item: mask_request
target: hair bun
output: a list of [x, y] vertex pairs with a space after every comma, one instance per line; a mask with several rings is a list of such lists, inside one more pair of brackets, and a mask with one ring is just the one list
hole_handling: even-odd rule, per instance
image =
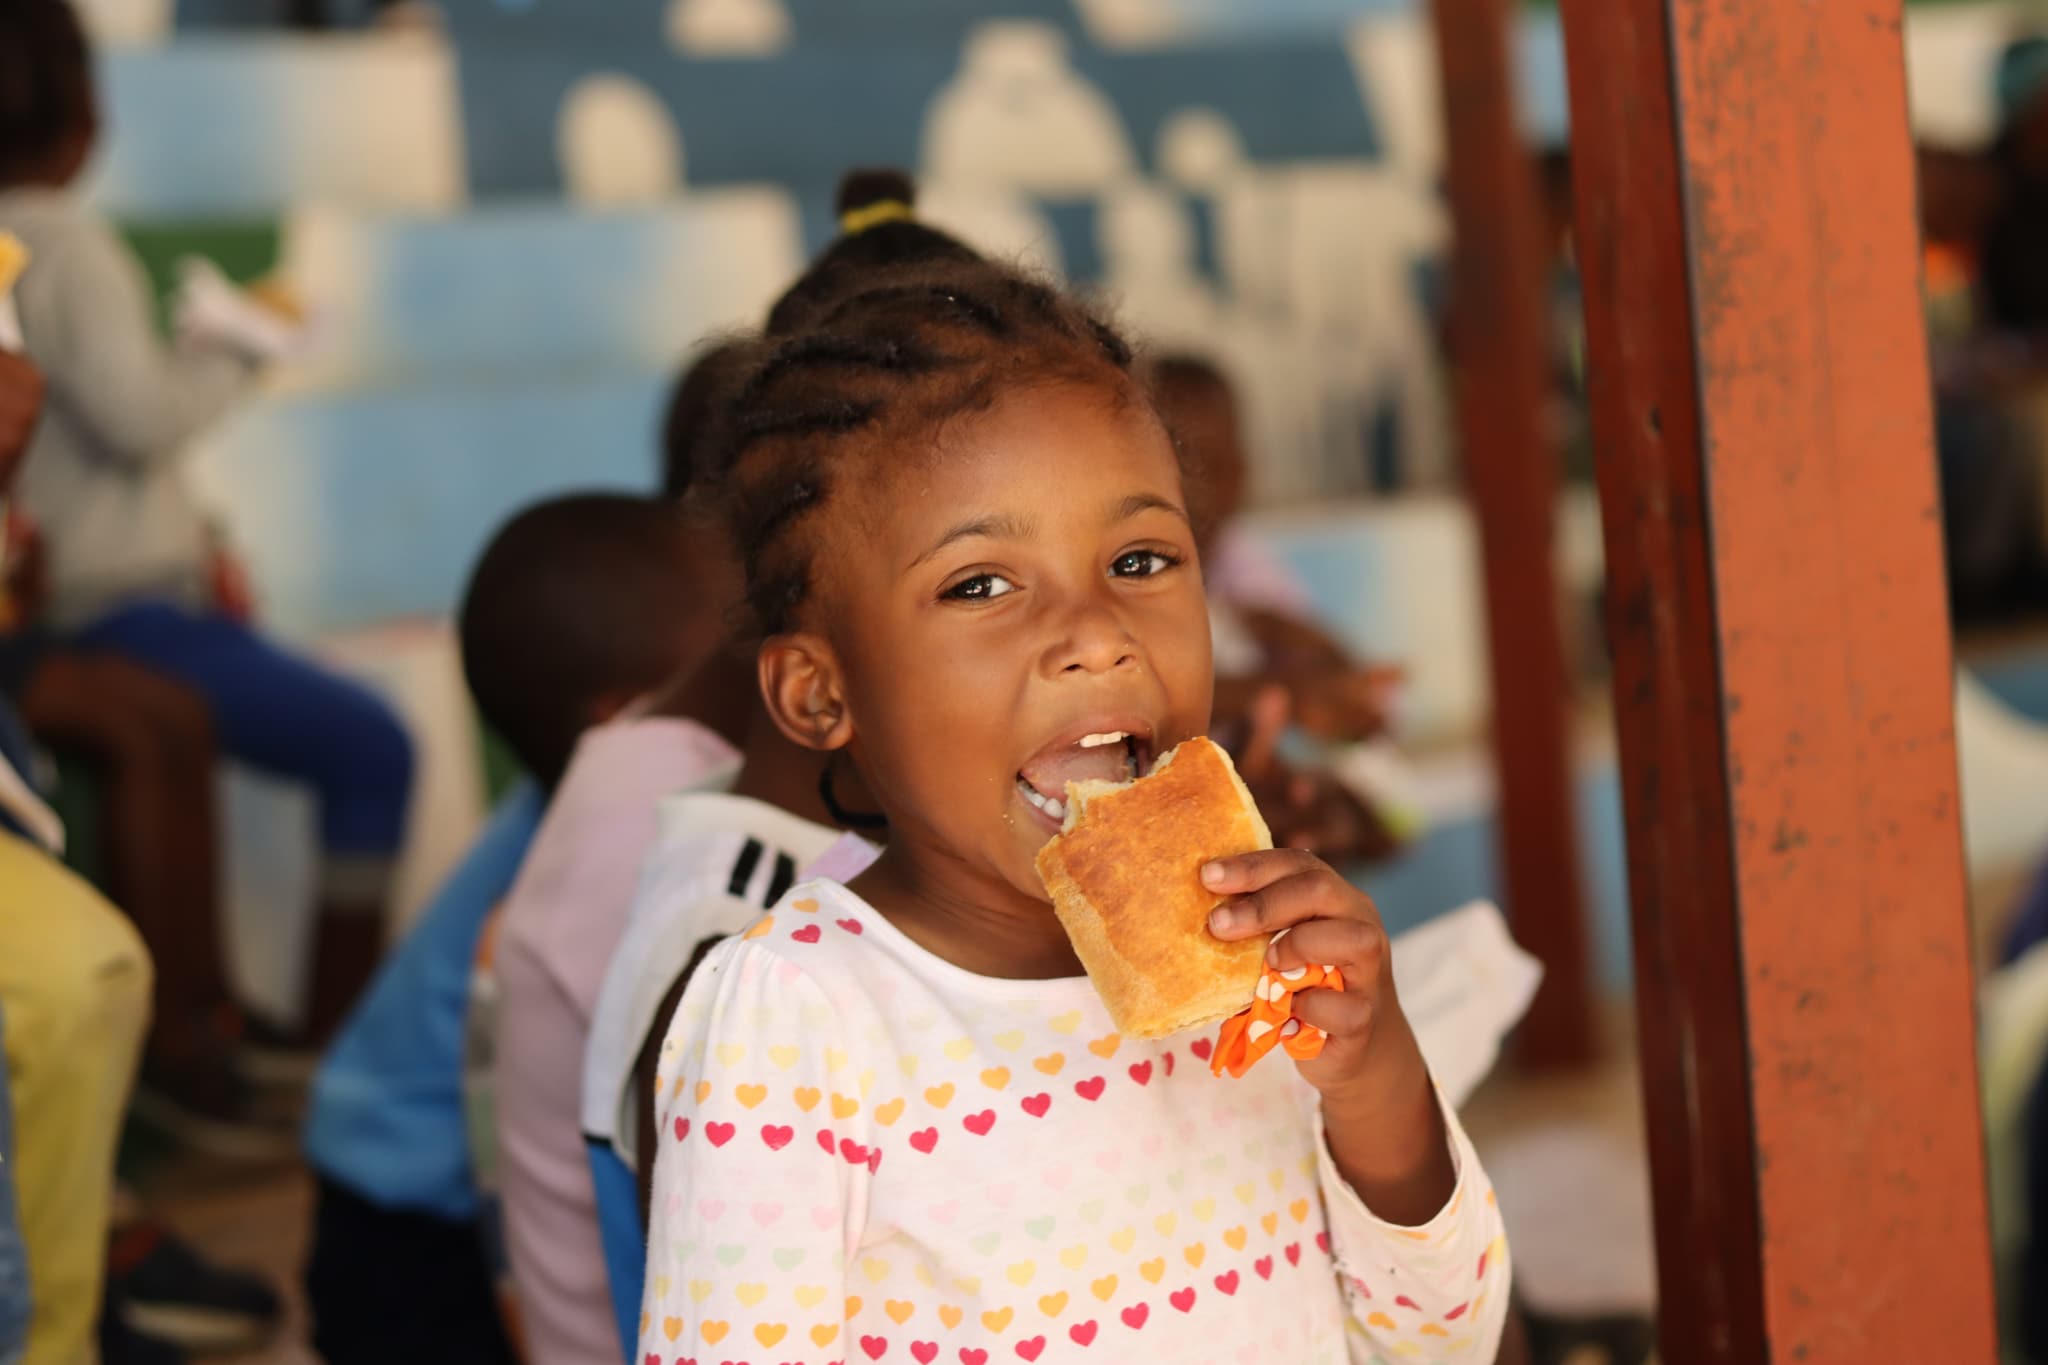
[[840, 181], [836, 201], [836, 212], [842, 216], [887, 203], [896, 203], [913, 208], [916, 201], [916, 186], [909, 174], [894, 168], [869, 168], [851, 171]]

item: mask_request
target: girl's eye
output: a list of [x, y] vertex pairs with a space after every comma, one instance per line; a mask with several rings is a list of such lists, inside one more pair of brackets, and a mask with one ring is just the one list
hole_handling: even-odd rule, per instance
[[976, 602], [992, 600], [1016, 590], [1015, 585], [1000, 575], [992, 573], [981, 573], [965, 579], [946, 590], [942, 595], [945, 600]]
[[1111, 563], [1111, 574], [1118, 577], [1149, 577], [1162, 573], [1176, 565], [1180, 561], [1164, 553], [1148, 550], [1134, 550], [1122, 554]]

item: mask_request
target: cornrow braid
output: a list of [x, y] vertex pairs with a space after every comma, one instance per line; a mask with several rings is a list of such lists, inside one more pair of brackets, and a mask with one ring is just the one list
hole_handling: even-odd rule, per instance
[[811, 309], [805, 326], [788, 335], [763, 337], [750, 368], [731, 391], [720, 439], [705, 454], [745, 569], [749, 604], [766, 634], [789, 629], [811, 592], [814, 543], [805, 526], [846, 484], [854, 456], [906, 448], [953, 416], [987, 408], [1007, 389], [1065, 379], [1113, 388], [1122, 401], [1147, 401], [1131, 378], [1132, 350], [1114, 328], [1055, 286], [1008, 266], [950, 259], [869, 271], [860, 283]]

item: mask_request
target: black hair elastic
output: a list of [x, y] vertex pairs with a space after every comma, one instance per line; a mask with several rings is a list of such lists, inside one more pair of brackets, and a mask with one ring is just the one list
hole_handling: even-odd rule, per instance
[[820, 774], [818, 791], [822, 804], [837, 823], [846, 829], [875, 831], [888, 829], [888, 818], [880, 813], [852, 812], [841, 806], [836, 796], [834, 785], [834, 776], [840, 755], [835, 753], [827, 760]]

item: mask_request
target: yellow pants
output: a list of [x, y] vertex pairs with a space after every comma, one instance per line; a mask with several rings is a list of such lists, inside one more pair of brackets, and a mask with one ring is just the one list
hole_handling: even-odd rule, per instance
[[33, 1303], [24, 1365], [71, 1365], [96, 1359], [96, 1324], [105, 1266], [115, 1149], [149, 1012], [151, 965], [146, 949], [128, 921], [93, 889], [43, 852], [10, 834], [0, 833], [0, 1010], [15, 1126], [14, 1178]]

